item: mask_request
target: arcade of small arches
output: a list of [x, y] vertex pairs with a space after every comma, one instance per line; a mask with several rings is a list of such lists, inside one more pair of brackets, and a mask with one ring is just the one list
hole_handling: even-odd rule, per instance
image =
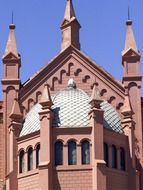
[[[67, 146], [68, 161], [68, 165], [77, 165], [77, 159], [79, 155], [78, 156], [79, 152], [81, 157], [81, 165], [90, 165], [91, 159], [91, 145], [89, 140], [87, 139], [83, 139], [80, 143], [80, 151], [77, 150], [77, 146], [78, 148], [79, 146], [76, 141], [72, 139], [68, 141], [66, 146]], [[107, 168], [118, 169], [124, 171], [126, 171], [127, 167], [126, 166], [126, 152], [124, 148], [123, 147], [117, 148], [113, 143], [109, 148], [108, 144], [104, 142], [104, 160], [106, 164]], [[35, 147], [35, 149], [32, 148], [32, 146], [29, 146], [25, 152], [23, 148], [19, 152], [19, 172], [20, 174], [38, 168], [40, 160], [40, 143], [38, 143]], [[64, 165], [64, 160], [63, 162], [64, 154], [64, 146], [65, 146], [62, 140], [57, 140], [54, 144], [54, 165], [56, 166], [60, 166]], [[35, 159], [32, 158], [35, 157]]]

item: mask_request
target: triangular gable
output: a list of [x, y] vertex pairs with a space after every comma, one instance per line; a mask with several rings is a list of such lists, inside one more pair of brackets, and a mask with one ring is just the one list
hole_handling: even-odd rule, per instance
[[125, 57], [129, 57], [130, 56], [135, 57], [136, 56], [140, 56], [140, 53], [133, 49], [134, 48], [131, 48], [127, 49], [127, 50], [122, 52], [122, 56]]
[[10, 60], [20, 59], [20, 57], [18, 57], [15, 53], [11, 52], [7, 53], [3, 58], [3, 60], [11, 59]]
[[30, 79], [25, 83], [23, 85], [20, 92], [20, 98], [22, 102], [23, 102], [33, 94], [37, 91], [42, 91], [43, 89], [43, 85], [47, 82], [50, 86], [52, 94], [66, 87], [68, 78], [74, 78], [77, 83], [77, 87], [81, 88], [90, 94], [91, 88], [96, 79], [102, 94], [103, 93], [107, 94], [108, 91], [110, 95], [111, 96], [106, 98], [110, 101], [111, 100], [119, 99], [118, 102], [123, 102], [124, 96], [124, 91], [125, 93], [123, 86], [118, 82], [109, 74], [98, 65], [94, 62], [88, 57], [75, 48], [71, 46], [70, 46], [53, 59], [53, 60], [38, 72], [35, 76]]

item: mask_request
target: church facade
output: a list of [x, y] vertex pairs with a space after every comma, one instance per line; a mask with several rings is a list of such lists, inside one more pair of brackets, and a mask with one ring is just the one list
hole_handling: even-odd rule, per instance
[[62, 36], [61, 51], [56, 57], [32, 77], [22, 84], [20, 78], [21, 57], [17, 49], [15, 35], [15, 24], [9, 25], [9, 34], [5, 52], [3, 56], [3, 71], [4, 75], [2, 80], [3, 98], [0, 104], [0, 190], [56, 190], [143, 190], [143, 141], [142, 110], [143, 100], [141, 96], [141, 84], [142, 78], [140, 72], [140, 53], [137, 47], [132, 27], [132, 22], [129, 18], [126, 23], [127, 27], [125, 46], [122, 52], [122, 60], [123, 70], [122, 83], [116, 80], [102, 68], [81, 51], [79, 38], [80, 24], [76, 17], [72, 2], [72, 0], [67, 0], [64, 18], [61, 27]]

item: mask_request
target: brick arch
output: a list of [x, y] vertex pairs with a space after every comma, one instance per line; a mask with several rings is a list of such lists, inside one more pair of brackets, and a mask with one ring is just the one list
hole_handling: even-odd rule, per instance
[[60, 71], [60, 83], [62, 83], [63, 78], [64, 74], [67, 75], [66, 69], [65, 71], [64, 69]]
[[75, 76], [79, 76], [79, 75], [82, 71], [82, 69], [78, 68], [74, 73]]
[[82, 83], [86, 83], [91, 79], [89, 75], [85, 75], [82, 80], [84, 82]]
[[36, 103], [38, 103], [42, 94], [41, 91], [38, 91], [36, 94]]
[[7, 94], [10, 90], [15, 90], [16, 91], [15, 87], [13, 86], [8, 86], [6, 89]]
[[132, 82], [128, 84], [128, 87], [129, 89], [133, 87], [137, 87], [138, 86], [137, 83], [133, 82]]
[[34, 100], [31, 98], [29, 99], [28, 100], [27, 111], [29, 111], [35, 104]]
[[72, 69], [71, 69], [74, 65], [72, 62], [68, 64], [68, 76], [70, 76], [72, 72]]
[[54, 90], [55, 88], [55, 84], [58, 83], [59, 85], [59, 81], [57, 77], [53, 77], [52, 79], [52, 83], [51, 90], [55, 91]]

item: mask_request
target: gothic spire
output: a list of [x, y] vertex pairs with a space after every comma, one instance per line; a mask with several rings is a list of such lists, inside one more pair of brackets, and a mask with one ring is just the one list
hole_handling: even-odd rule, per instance
[[81, 27], [76, 17], [75, 12], [73, 6], [72, 0], [67, 0], [65, 12], [64, 19], [61, 25], [62, 35], [62, 39], [61, 50], [63, 50], [70, 46], [71, 45], [72, 45], [78, 49], [80, 49], [79, 35], [79, 31]]
[[10, 31], [9, 32], [8, 40], [6, 46], [5, 52], [3, 58], [7, 56], [7, 55], [11, 53], [14, 54], [18, 59], [19, 57], [19, 56], [16, 43], [15, 32], [15, 25], [14, 24], [10, 24], [9, 27]]
[[134, 35], [132, 27], [132, 20], [130, 20], [130, 15], [128, 12], [128, 19], [126, 23], [127, 27], [126, 38], [125, 43], [125, 47], [123, 53], [124, 54], [125, 53], [130, 49], [134, 50], [136, 53], [139, 53], [138, 50]]

